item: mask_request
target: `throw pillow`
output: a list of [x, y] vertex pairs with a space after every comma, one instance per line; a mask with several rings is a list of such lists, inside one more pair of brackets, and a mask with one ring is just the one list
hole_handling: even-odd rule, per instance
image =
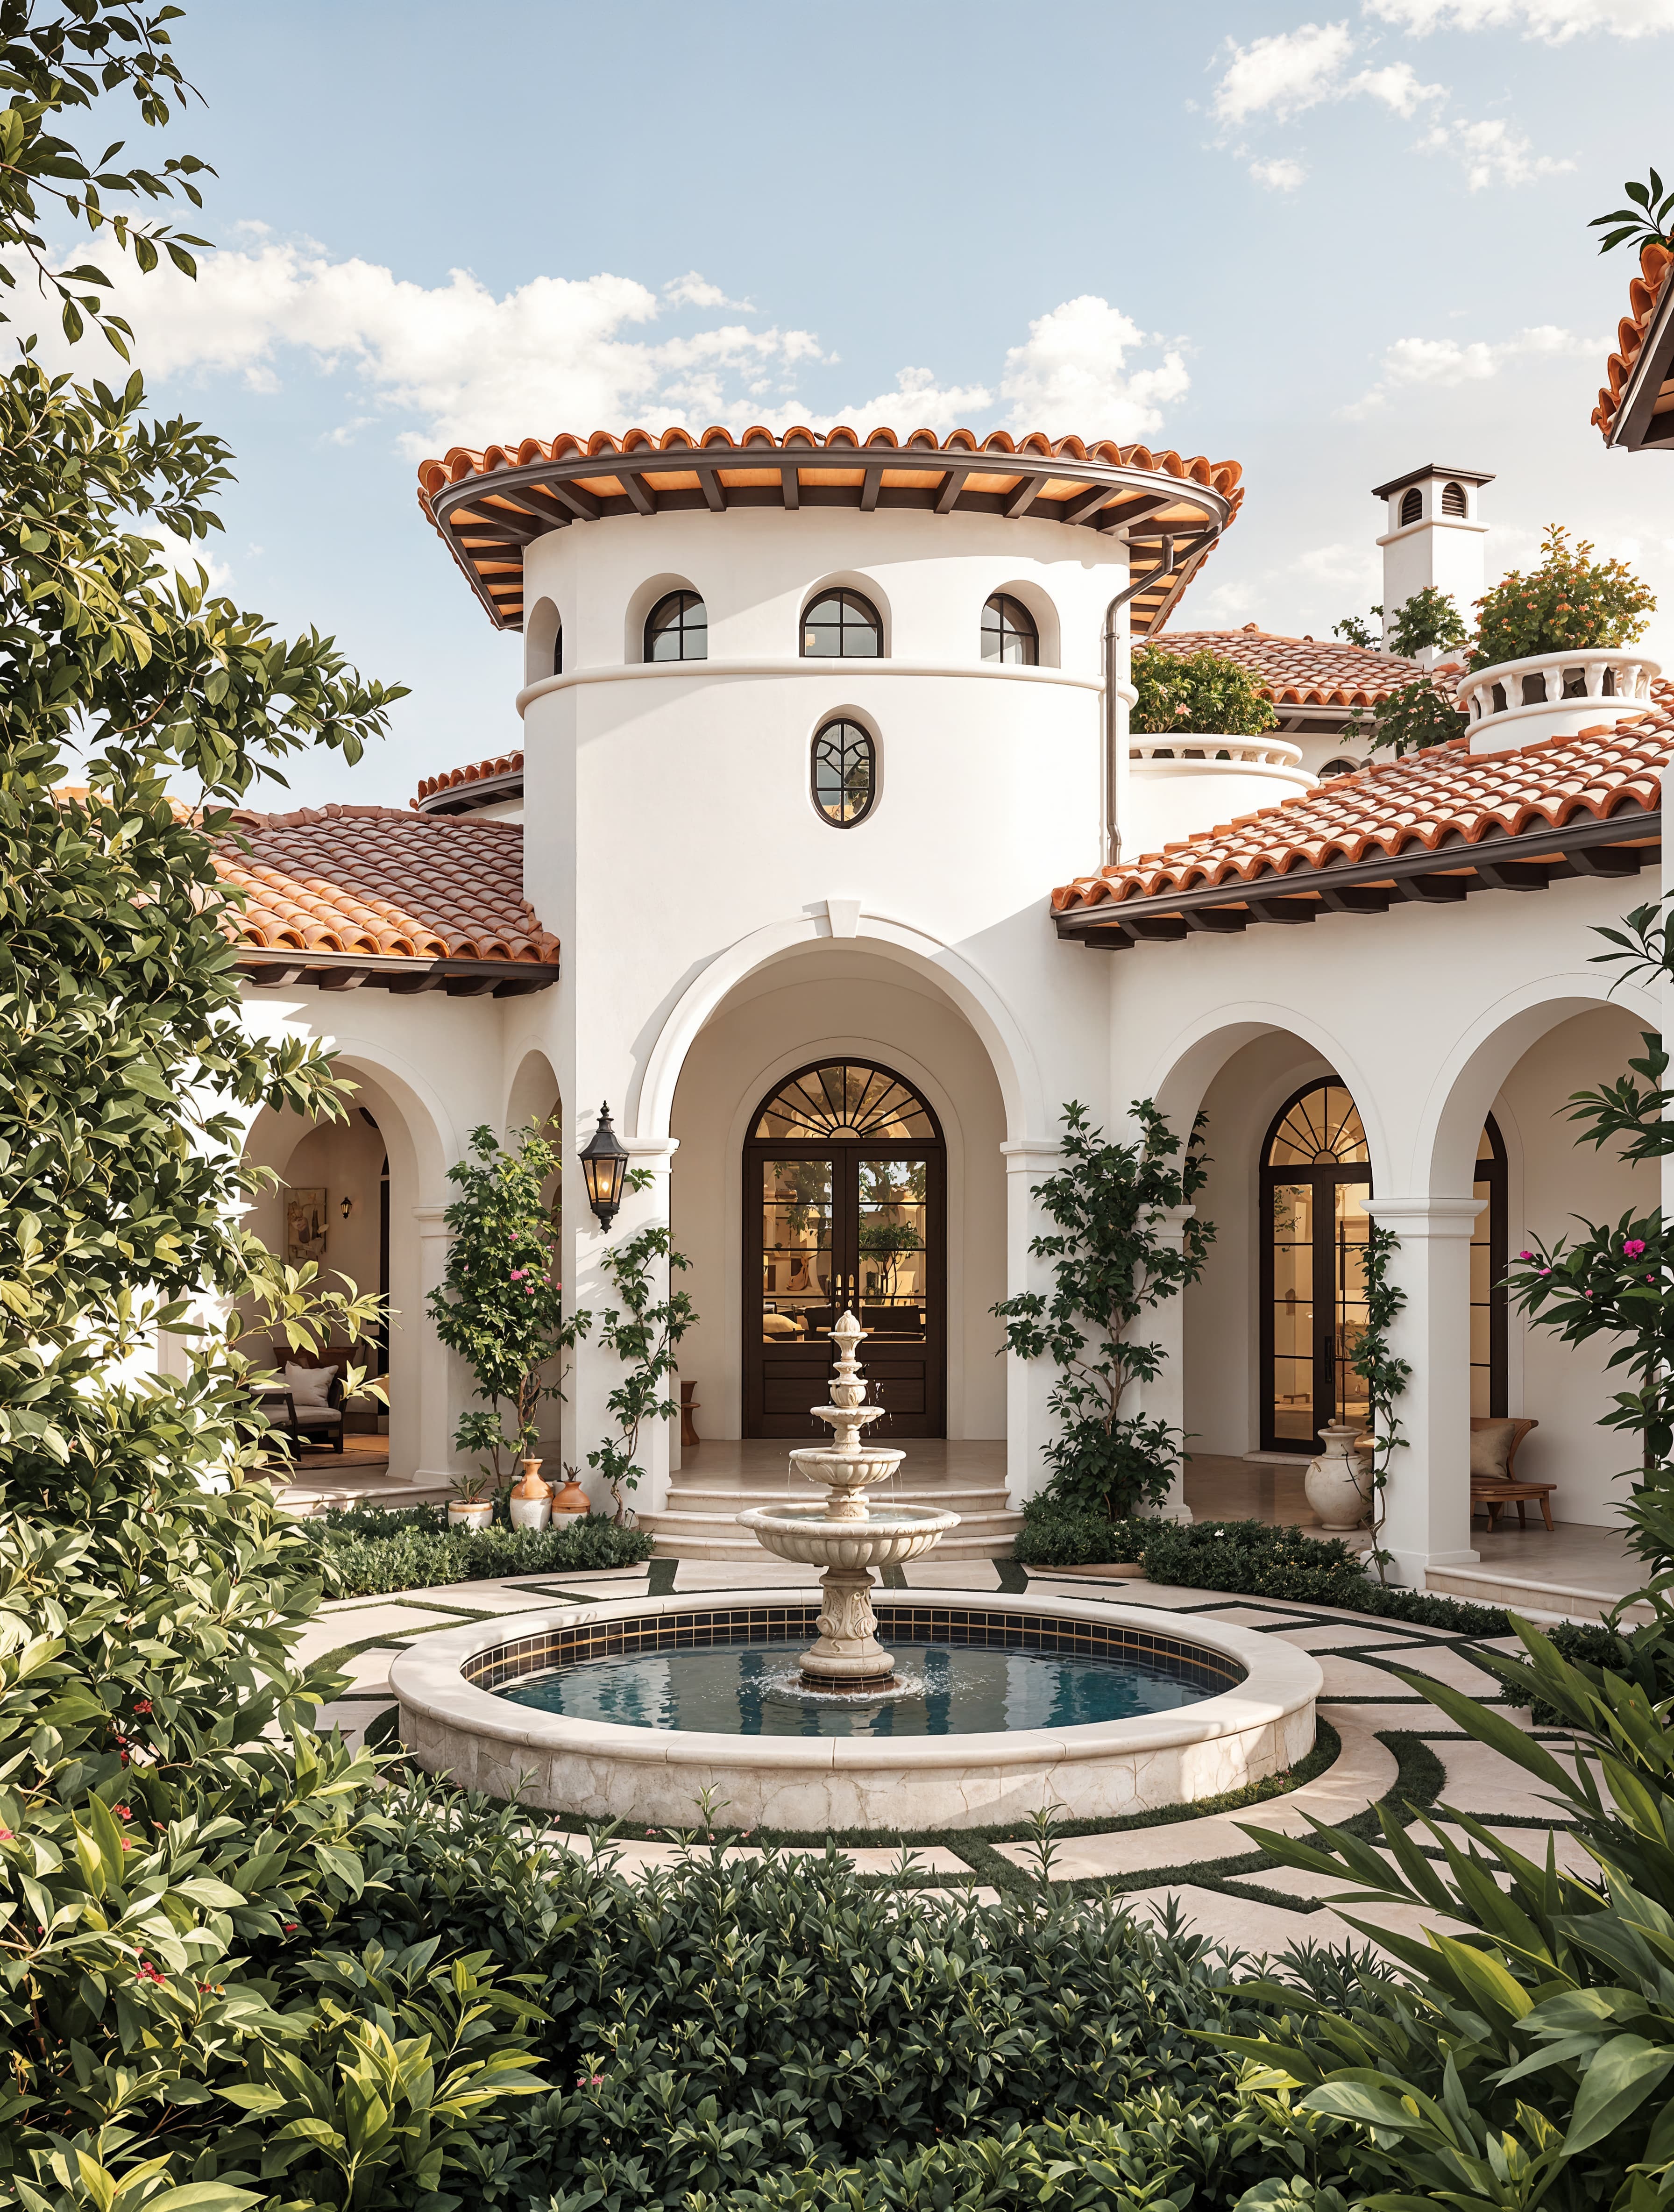
[[285, 1370], [286, 1382], [299, 1408], [305, 1405], [321, 1407], [328, 1405], [330, 1389], [338, 1372], [338, 1366], [303, 1367], [287, 1363]]
[[1473, 1478], [1501, 1480], [1508, 1479], [1507, 1462], [1516, 1434], [1516, 1425], [1509, 1419], [1471, 1430], [1470, 1472]]

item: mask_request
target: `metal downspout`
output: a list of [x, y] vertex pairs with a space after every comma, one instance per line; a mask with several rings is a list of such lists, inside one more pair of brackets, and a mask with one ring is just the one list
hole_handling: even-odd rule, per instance
[[1117, 660], [1119, 641], [1117, 615], [1140, 592], [1175, 571], [1175, 539], [1171, 536], [1161, 538], [1162, 563], [1116, 595], [1107, 607], [1103, 635], [1104, 766], [1104, 866], [1116, 866], [1121, 857], [1121, 826], [1118, 819], [1117, 796], [1120, 761], [1117, 722]]

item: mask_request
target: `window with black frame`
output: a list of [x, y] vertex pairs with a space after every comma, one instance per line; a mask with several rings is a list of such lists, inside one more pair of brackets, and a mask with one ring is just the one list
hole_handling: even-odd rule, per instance
[[872, 734], [855, 721], [840, 718], [823, 725], [812, 743], [811, 791], [817, 811], [830, 825], [845, 829], [855, 826], [869, 814], [875, 802], [877, 782], [877, 750]]
[[1038, 627], [1024, 604], [1014, 595], [1001, 592], [992, 595], [983, 607], [981, 634], [981, 658], [985, 661], [1026, 665], [1037, 665], [1039, 653]]
[[882, 656], [882, 623], [876, 608], [861, 593], [849, 588], [825, 590], [810, 602], [802, 617], [800, 655], [806, 658], [847, 658], [875, 659]]
[[657, 603], [645, 623], [644, 655], [647, 663], [705, 660], [707, 657], [707, 611], [705, 603], [693, 592], [680, 590], [667, 594]]

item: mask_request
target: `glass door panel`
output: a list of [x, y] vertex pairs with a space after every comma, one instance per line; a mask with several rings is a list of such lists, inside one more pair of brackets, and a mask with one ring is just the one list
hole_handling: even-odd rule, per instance
[[858, 1160], [856, 1265], [861, 1324], [879, 1338], [897, 1344], [926, 1342], [928, 1320], [928, 1163], [922, 1158]]
[[1339, 1182], [1334, 1188], [1334, 1310], [1331, 1340], [1331, 1407], [1321, 1417], [1364, 1425], [1370, 1419], [1369, 1395], [1365, 1380], [1354, 1371], [1352, 1363], [1367, 1327], [1365, 1252], [1371, 1224], [1367, 1206], [1370, 1187], [1357, 1182]]
[[819, 1342], [835, 1321], [831, 1289], [834, 1269], [833, 1161], [829, 1158], [765, 1159], [761, 1162], [761, 1340], [766, 1346]]
[[1311, 1182], [1273, 1186], [1271, 1228], [1273, 1283], [1271, 1319], [1272, 1363], [1270, 1378], [1275, 1437], [1281, 1443], [1311, 1443], [1315, 1432], [1314, 1261], [1314, 1193]]

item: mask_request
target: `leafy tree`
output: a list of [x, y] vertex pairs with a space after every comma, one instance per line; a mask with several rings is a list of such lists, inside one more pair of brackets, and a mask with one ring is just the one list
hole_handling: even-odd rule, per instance
[[590, 1314], [563, 1317], [554, 1219], [542, 1193], [562, 1164], [557, 1150], [533, 1121], [505, 1149], [485, 1124], [472, 1131], [471, 1158], [450, 1167], [447, 1177], [461, 1192], [444, 1214], [450, 1237], [445, 1281], [431, 1296], [428, 1307], [443, 1345], [469, 1362], [484, 1410], [466, 1412], [455, 1431], [455, 1449], [486, 1456], [482, 1476], [496, 1491], [510, 1481], [512, 1463], [532, 1454], [538, 1442], [540, 1402], [563, 1395], [561, 1374], [546, 1382], [542, 1376], [590, 1327]]
[[1381, 605], [1373, 605], [1367, 619], [1352, 615], [1346, 616], [1333, 625], [1332, 635], [1363, 650], [1381, 650], [1383, 643], [1381, 621], [1384, 611]]
[[1600, 253], [1607, 252], [1625, 241], [1674, 247], [1674, 191], [1665, 191], [1659, 173], [1653, 168], [1649, 171], [1648, 182], [1626, 181], [1623, 190], [1632, 205], [1592, 219], [1587, 227], [1605, 228], [1610, 233], [1600, 243]]
[[1452, 690], [1427, 675], [1393, 690], [1379, 700], [1373, 712], [1372, 749], [1391, 750], [1397, 757], [1450, 741], [1468, 728], [1468, 720], [1456, 708]]
[[1146, 647], [1132, 654], [1132, 678], [1138, 696], [1130, 715], [1130, 729], [1136, 733], [1160, 735], [1175, 732], [1250, 737], [1275, 726], [1278, 719], [1258, 677], [1227, 657], [1206, 650], [1188, 655], [1173, 654], [1160, 647]]
[[1470, 634], [1452, 595], [1428, 585], [1408, 599], [1397, 611], [1389, 641], [1391, 651], [1407, 659], [1427, 648], [1455, 649], [1467, 645]]
[[[27, 346], [0, 381], [0, 2025], [9, 2061], [0, 2091], [1, 2193], [35, 2211], [229, 2211], [270, 2194], [238, 2147], [231, 2091], [297, 2047], [322, 2082], [373, 2059], [358, 2026], [327, 2014], [319, 1984], [343, 1911], [365, 1884], [362, 1848], [380, 1821], [371, 1759], [309, 1729], [338, 1676], [292, 1657], [318, 1597], [309, 1540], [273, 1501], [240, 1342], [247, 1326], [275, 1326], [299, 1346], [369, 1329], [377, 1302], [282, 1266], [238, 1224], [259, 1176], [240, 1158], [246, 1122], [261, 1107], [340, 1116], [347, 1091], [316, 1045], [263, 1040], [245, 1027], [213, 848], [257, 772], [320, 744], [356, 759], [401, 693], [358, 677], [325, 636], [282, 641], [261, 617], [169, 573], [151, 532], [204, 538], [231, 455], [197, 422], [151, 417], [137, 373], [119, 389], [46, 376]], [[87, 162], [58, 132], [67, 111], [132, 99], [144, 124], [161, 125], [182, 91], [166, 27], [176, 11], [70, 0], [54, 11], [0, 0], [0, 275], [8, 287], [43, 253], [37, 198], [151, 268], [160, 246], [190, 273], [185, 246], [131, 209], [190, 185], [195, 160], [148, 172]], [[121, 352], [127, 334], [100, 306], [103, 274], [87, 268], [58, 281], [65, 333], [97, 322]], [[287, 2197], [337, 2202], [318, 2136], [296, 2133]], [[473, 2032], [472, 2080], [508, 2079], [514, 2034], [502, 2018]], [[472, 2138], [436, 2107], [421, 2165], [435, 2189]], [[399, 2151], [376, 2145], [362, 2100], [356, 2154], [368, 2191]], [[410, 1986], [384, 2008], [398, 2041], [431, 2037]], [[150, 1373], [159, 1328], [187, 1345], [183, 1375]], [[482, 1960], [447, 1981], [460, 1992], [494, 1978]], [[451, 2067], [443, 2005], [429, 2049]], [[441, 2091], [410, 2081], [409, 2109]]]
[[1063, 1167], [1033, 1191], [1056, 1229], [1032, 1240], [1031, 1252], [1053, 1262], [1053, 1291], [1019, 1293], [991, 1309], [1006, 1324], [1007, 1348], [1025, 1360], [1050, 1357], [1059, 1373], [1049, 1402], [1058, 1420], [1058, 1433], [1044, 1449], [1053, 1496], [1118, 1519], [1166, 1496], [1184, 1439], [1163, 1421], [1121, 1411], [1129, 1389], [1160, 1372], [1162, 1351], [1129, 1334], [1142, 1316], [1198, 1279], [1214, 1230], [1194, 1215], [1186, 1221], [1181, 1249], [1175, 1249], [1159, 1230], [1159, 1214], [1190, 1205], [1207, 1178], [1201, 1115], [1184, 1148], [1151, 1100], [1138, 1100], [1130, 1109], [1141, 1133], [1128, 1144], [1108, 1142], [1077, 1101], [1064, 1107]]
[[[687, 1293], [673, 1290], [660, 1301], [653, 1297], [654, 1269], [660, 1260], [673, 1272], [689, 1268], [689, 1260], [673, 1248], [667, 1224], [652, 1224], [624, 1244], [606, 1249], [600, 1262], [623, 1303], [605, 1310], [600, 1321], [600, 1341], [629, 1370], [606, 1400], [618, 1431], [587, 1454], [587, 1462], [610, 1486], [618, 1523], [624, 1516], [624, 1492], [636, 1489], [642, 1472], [636, 1462], [642, 1423], [678, 1418], [679, 1407], [667, 1389], [676, 1370], [679, 1343], [698, 1318]], [[644, 1189], [652, 1180], [648, 1170], [629, 1170], [627, 1182], [631, 1188]]]
[[1622, 561], [1593, 562], [1592, 544], [1583, 540], [1572, 546], [1563, 526], [1552, 525], [1543, 539], [1541, 565], [1526, 574], [1511, 571], [1478, 602], [1479, 628], [1470, 664], [1472, 671], [1519, 658], [1561, 651], [1625, 646], [1639, 640], [1656, 605], [1655, 596]]

